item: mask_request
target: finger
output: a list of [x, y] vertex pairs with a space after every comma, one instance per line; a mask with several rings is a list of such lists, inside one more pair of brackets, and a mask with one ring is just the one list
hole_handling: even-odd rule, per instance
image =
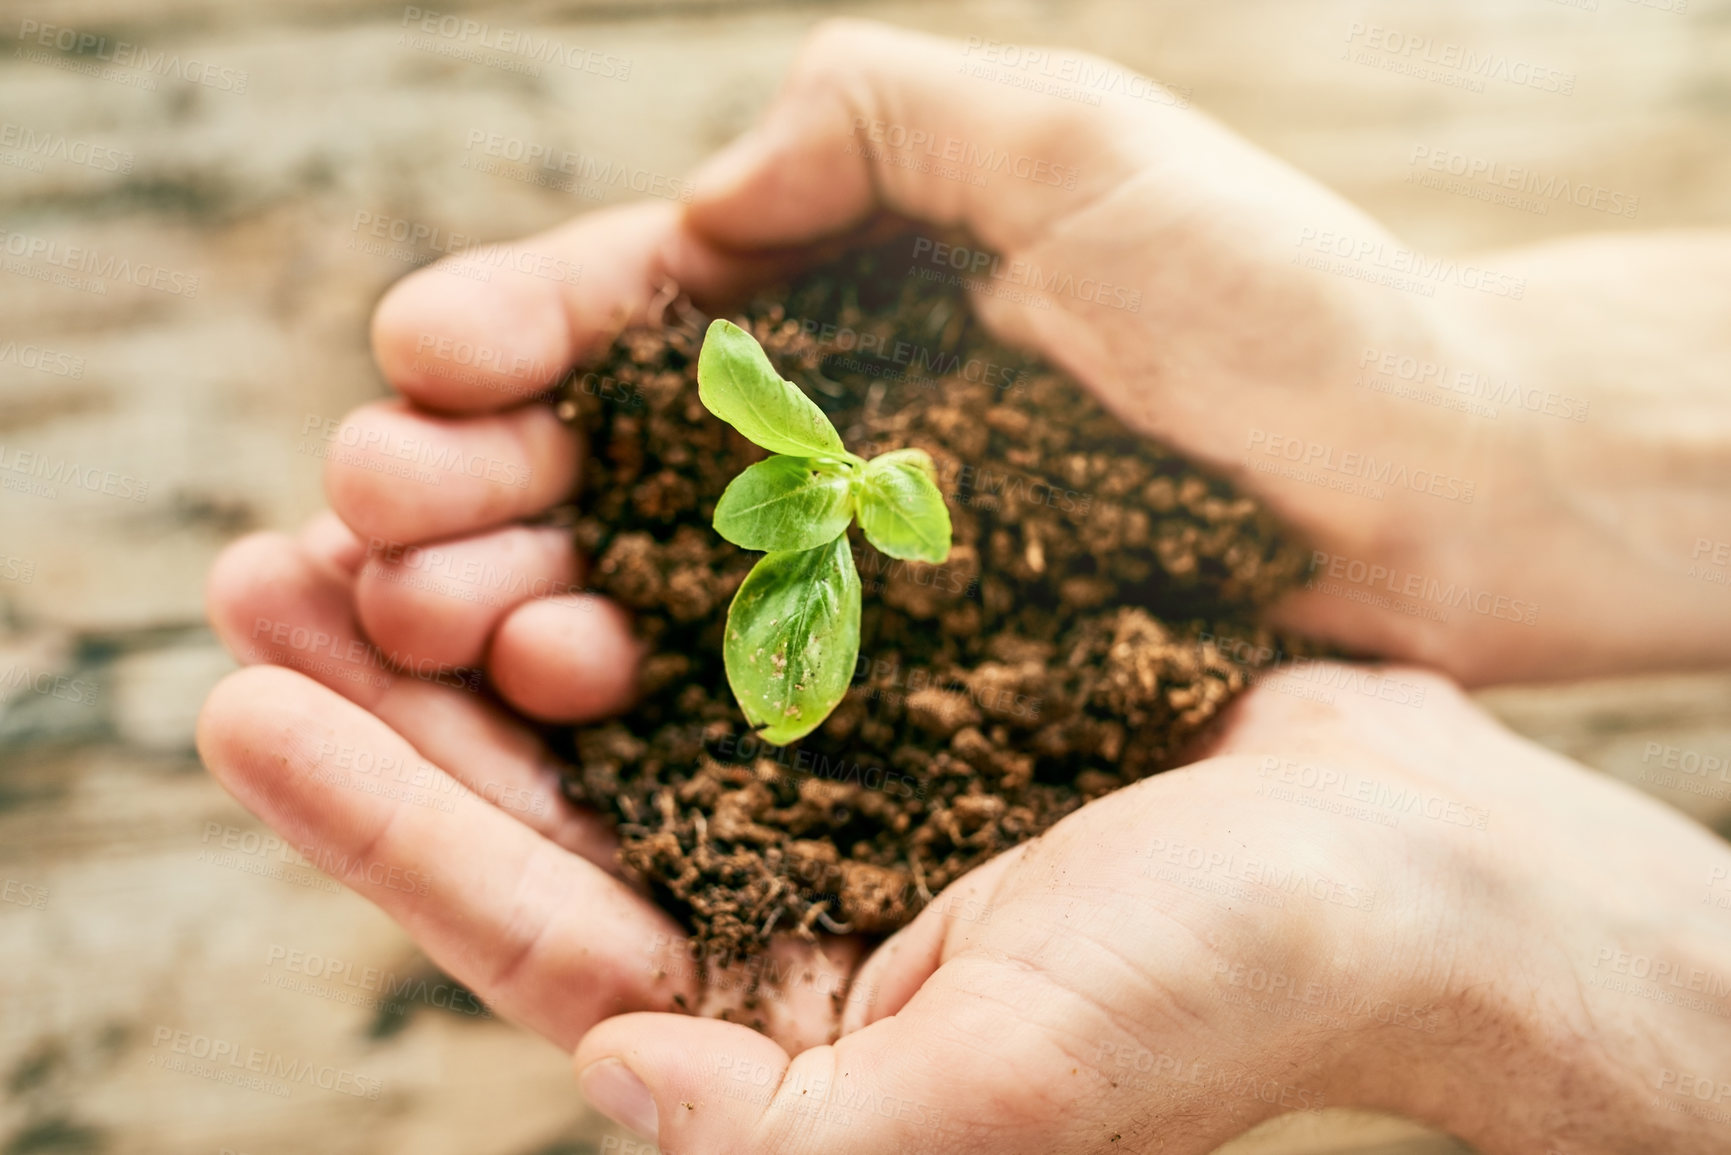
[[[1102, 1068], [1089, 1039], [1123, 1036], [1124, 1026], [1025, 965], [1007, 973], [988, 960], [972, 958], [944, 965], [900, 1013], [826, 1045], [793, 1054], [744, 1026], [651, 1013], [608, 1018], [583, 1038], [572, 1057], [583, 1094], [601, 1113], [668, 1150], [692, 1154], [769, 1150], [784, 1155], [858, 1155], [910, 1151], [968, 1155], [1127, 1150], [1202, 1155], [1280, 1109], [1257, 1102], [1248, 1123], [1239, 1103], [1224, 1102], [1212, 1060], [1176, 1068], [1176, 1074], [1136, 1078]], [[1183, 1054], [1201, 1040], [1182, 1040], [1180, 1028], [1165, 1042]]]
[[595, 815], [572, 806], [560, 790], [558, 762], [535, 735], [476, 692], [458, 670], [398, 650], [395, 655], [401, 666], [425, 675], [405, 674], [365, 641], [355, 619], [349, 581], [296, 541], [282, 534], [261, 533], [244, 538], [224, 551], [212, 570], [207, 597], [210, 621], [222, 641], [241, 662], [293, 668], [380, 716], [426, 756], [460, 776], [466, 786], [549, 839], [610, 869], [615, 869], [615, 840]]
[[629, 618], [619, 606], [595, 595], [581, 594], [529, 601], [511, 612], [497, 629], [487, 660], [487, 669], [501, 696], [520, 711], [545, 722], [579, 722], [596, 720], [622, 712], [634, 699], [643, 645], [633, 634]]
[[312, 558], [343, 578], [352, 579], [358, 571], [365, 555], [365, 544], [333, 511], [325, 510], [316, 515], [302, 529], [296, 537], [302, 549]]
[[1023, 857], [1025, 846], [1017, 846], [973, 870], [936, 895], [913, 921], [888, 938], [870, 954], [856, 975], [840, 1020], [840, 1033], [846, 1035], [899, 1012], [948, 958], [972, 945], [991, 920], [999, 880]]
[[[580, 1043], [574, 1058], [580, 1091], [592, 1107], [636, 1135], [669, 1151], [767, 1150], [743, 1145], [729, 1148], [717, 1145], [719, 1137], [738, 1135], [749, 1128], [747, 1096], [766, 1096], [779, 1080], [789, 1061], [788, 1052], [768, 1037], [740, 1025], [712, 1019], [675, 1019], [671, 1016], [637, 1015], [615, 1020], [611, 1031], [593, 1032]], [[738, 1075], [738, 1088], [730, 1083], [732, 1075]], [[660, 1104], [668, 1104], [666, 1121]]]
[[468, 535], [541, 512], [570, 495], [578, 475], [578, 442], [546, 406], [532, 405], [493, 415], [463, 419], [435, 416], [396, 401], [363, 405], [346, 418], [327, 459], [324, 484], [333, 509], [358, 535], [392, 543], [413, 544]]
[[[837, 1039], [841, 1011], [858, 986], [852, 981], [863, 947], [860, 936], [822, 936], [811, 942], [784, 935], [773, 940], [762, 954], [721, 967], [707, 967], [701, 1002], [689, 1009], [702, 1016], [750, 1025], [793, 1053]], [[704, 944], [691, 938], [668, 944], [668, 966], [694, 971]]]
[[[559, 228], [509, 244], [466, 252], [403, 278], [382, 300], [372, 321], [374, 355], [386, 379], [406, 397], [427, 408], [464, 414], [500, 409], [547, 390], [569, 366], [595, 359], [627, 323], [640, 323], [669, 301], [665, 289], [670, 283], [700, 298], [729, 297], [778, 277], [790, 267], [784, 256], [723, 253], [688, 227], [680, 206], [659, 203], [611, 208], [587, 214]], [[447, 274], [451, 262], [486, 264], [493, 273], [485, 282]]]
[[406, 651], [454, 666], [479, 666], [493, 630], [512, 610], [528, 600], [574, 592], [579, 570], [569, 530], [559, 528], [516, 526], [422, 547], [371, 542], [355, 588], [356, 610], [367, 635], [384, 651]]
[[207, 766], [239, 800], [299, 846], [309, 847], [315, 865], [336, 876], [401, 923], [433, 959], [499, 1011], [569, 1048], [597, 1020], [622, 1010], [671, 1007], [675, 995], [691, 996], [690, 984], [642, 965], [655, 940], [676, 930], [668, 918], [588, 862], [570, 855], [472, 794], [375, 716], [295, 672], [267, 666], [239, 671], [215, 687], [200, 717], [197, 743]]
[[[964, 226], [989, 248], [1005, 252], [1026, 244], [1064, 214], [1110, 191], [1134, 171], [1151, 124], [1176, 112], [1142, 100], [1127, 108], [1117, 97], [1092, 106], [981, 79], [968, 73], [971, 52], [961, 43], [851, 19], [822, 24], [810, 37], [764, 121], [697, 172], [690, 212], [695, 227], [725, 244], [746, 249], [805, 244], [846, 231], [882, 211], [935, 224]], [[1129, 77], [1122, 67], [1074, 52], [1069, 54], [1104, 77]], [[1001, 157], [1044, 179], [1018, 179], [991, 159]]]
[[[233, 656], [245, 665], [268, 664], [297, 669], [369, 709], [395, 678], [361, 637], [352, 608], [351, 579], [328, 561], [330, 554], [312, 554], [295, 539], [277, 532], [249, 534], [228, 546], [213, 565], [206, 586], [207, 614], [216, 634]], [[322, 528], [312, 532], [317, 539], [329, 531]]]
[[566, 769], [540, 738], [505, 711], [475, 693], [410, 678], [400, 678], [372, 711], [432, 761], [447, 768], [471, 792], [559, 847], [579, 855], [611, 875], [622, 875], [616, 834], [591, 808], [574, 806], [562, 789]]
[[584, 1037], [573, 1056], [580, 1087], [588, 1101], [605, 1115], [671, 1152], [772, 1151], [789, 1155], [844, 1155], [899, 1151], [990, 1152], [1089, 1149], [1046, 1145], [1088, 1106], [1068, 1087], [1044, 1083], [1010, 1064], [1002, 1003], [943, 992], [943, 1012], [908, 1009], [827, 1046], [809, 1048], [792, 1056], [778, 1044], [740, 1025], [661, 1014], [631, 1014], [608, 1019]]

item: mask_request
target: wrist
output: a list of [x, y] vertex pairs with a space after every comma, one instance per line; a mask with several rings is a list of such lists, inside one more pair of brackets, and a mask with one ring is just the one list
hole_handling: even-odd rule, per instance
[[[1678, 247], [1669, 243], [1587, 238], [1491, 258], [1521, 276], [1526, 289], [1522, 301], [1479, 299], [1460, 306], [1453, 320], [1475, 357], [1487, 363], [1487, 386], [1507, 401], [1484, 426], [1504, 426], [1515, 436], [1498, 450], [1516, 457], [1486, 485], [1485, 502], [1497, 510], [1457, 545], [1482, 563], [1485, 581], [1540, 607], [1526, 646], [1484, 630], [1472, 642], [1486, 668], [1473, 681], [1502, 677], [1571, 676], [1722, 663], [1731, 648], [1731, 472], [1731, 409], [1722, 390], [1731, 344], [1723, 334], [1723, 309], [1731, 306], [1731, 242]], [[1502, 539], [1484, 549], [1486, 532]]]
[[[1604, 853], [1534, 835], [1517, 848], [1459, 842], [1460, 854], [1444, 867], [1454, 925], [1432, 926], [1423, 944], [1393, 936], [1397, 998], [1430, 1008], [1429, 1029], [1422, 1032], [1383, 1030], [1369, 1054], [1379, 1063], [1362, 1085], [1359, 1101], [1425, 1120], [1466, 1140], [1485, 1155], [1628, 1155], [1657, 1150], [1686, 1155], [1723, 1151], [1731, 1128], [1731, 924], [1696, 919], [1688, 901], [1699, 896], [1682, 880], [1698, 870], [1689, 838], [1673, 839], [1673, 853], [1689, 867], [1646, 878], [1626, 877], [1627, 893], [1611, 894], [1580, 856]], [[1714, 847], [1721, 870], [1731, 877], [1731, 854]]]
[[1435, 409], [1423, 439], [1433, 456], [1473, 483], [1471, 500], [1444, 504], [1393, 493], [1361, 553], [1335, 547], [1324, 556], [1374, 559], [1362, 582], [1331, 580], [1327, 587], [1364, 607], [1371, 649], [1441, 668], [1468, 685], [1720, 664], [1731, 649], [1731, 515], [1731, 409], [1691, 391], [1557, 375], [1543, 325], [1529, 333], [1482, 305], [1471, 311], [1431, 313], [1434, 378], [1442, 394], [1473, 390], [1500, 403], [1483, 415]]

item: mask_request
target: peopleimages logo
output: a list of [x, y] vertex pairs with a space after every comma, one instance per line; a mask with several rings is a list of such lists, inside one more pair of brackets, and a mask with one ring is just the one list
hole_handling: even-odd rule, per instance
[[1480, 616], [1531, 626], [1536, 625], [1539, 607], [1536, 602], [1504, 595], [1466, 582], [1451, 580], [1446, 582], [1436, 577], [1318, 550], [1313, 552], [1306, 588], [1318, 588], [1330, 581], [1382, 592], [1449, 609], [1465, 609]]
[[[167, 1053], [152, 1053], [150, 1066], [260, 1090], [286, 1098], [293, 1084], [310, 1085], [332, 1092], [377, 1101], [383, 1090], [382, 1080], [325, 1064], [318, 1064], [271, 1051], [168, 1026], [156, 1026], [152, 1038], [153, 1052], [162, 1047]], [[259, 1084], [254, 1080], [267, 1080], [269, 1084]]]
[[579, 192], [586, 188], [599, 192], [604, 187], [688, 203], [694, 195], [695, 185], [689, 180], [593, 155], [476, 127], [466, 135], [462, 167], [490, 174], [510, 175], [497, 167], [498, 160], [521, 165], [536, 179], [531, 182], [566, 192]]
[[[1524, 166], [1424, 145], [1415, 145], [1409, 161], [1414, 170], [1408, 174], [1408, 182], [1424, 184], [1424, 168], [1433, 174], [1454, 178], [1469, 185], [1481, 185], [1488, 190], [1501, 190], [1534, 198], [1540, 215], [1548, 214], [1549, 203], [1560, 202], [1610, 215], [1634, 219], [1639, 211], [1639, 197]], [[1447, 191], [1457, 191], [1442, 185], [1432, 185]], [[1524, 207], [1518, 201], [1513, 207]]]
[[[123, 40], [110, 41], [108, 37], [29, 19], [22, 19], [16, 39], [74, 57], [80, 62], [97, 61], [160, 76], [174, 76], [186, 82], [238, 94], [246, 91], [249, 79], [247, 71], [214, 66], [191, 58], [184, 59], [177, 53], [157, 51]], [[25, 54], [22, 44], [17, 54]]]
[[13, 879], [6, 879], [0, 887], [0, 902], [40, 910], [46, 908], [50, 895], [48, 888]]
[[1409, 469], [1408, 465], [1360, 451], [1338, 450], [1335, 446], [1253, 428], [1248, 434], [1246, 465], [1261, 472], [1276, 472], [1259, 466], [1248, 455], [1256, 453], [1290, 463], [1301, 471], [1294, 479], [1328, 481], [1329, 487], [1362, 492], [1381, 501], [1386, 488], [1401, 489], [1468, 504], [1475, 500], [1476, 482], [1430, 469]]
[[980, 174], [1007, 175], [1034, 183], [1072, 189], [1077, 186], [1079, 171], [1075, 166], [1060, 164], [1046, 159], [994, 147], [985, 147], [953, 135], [941, 135], [926, 129], [856, 115], [850, 132], [853, 137], [900, 153], [921, 155], [929, 160], [953, 164]]
[[1191, 89], [1166, 85], [1112, 63], [1082, 55], [970, 36], [964, 44], [962, 73], [996, 79], [1000, 83], [1097, 106], [1105, 95], [1121, 96], [1172, 107], [1187, 107]]
[[[402, 27], [461, 46], [484, 49], [538, 64], [555, 64], [568, 69], [615, 81], [628, 81], [633, 67], [630, 59], [560, 42], [550, 37], [451, 14], [406, 6], [401, 21]], [[424, 47], [411, 42], [410, 47]]]
[[113, 281], [189, 298], [196, 298], [200, 285], [199, 276], [145, 262], [139, 262], [79, 245], [64, 245], [41, 236], [0, 230], [0, 253], [28, 261], [40, 261], [49, 266], [92, 277], [100, 284]]
[[1352, 21], [1346, 30], [1347, 56], [1359, 63], [1377, 63], [1391, 71], [1407, 72], [1424, 79], [1436, 79], [1481, 92], [1487, 80], [1562, 95], [1573, 95], [1576, 79], [1575, 74], [1490, 51], [1373, 24]]
[[47, 131], [39, 132], [27, 126], [8, 121], [0, 123], [0, 148], [17, 151], [37, 160], [57, 160], [102, 171], [126, 174], [133, 171], [134, 154]]
[[[1718, 1001], [1731, 997], [1731, 973], [1684, 965], [1674, 960], [1630, 952], [1615, 946], [1598, 948], [1592, 964], [1595, 969], [1654, 985], [1705, 996], [1712, 1001], [1690, 1000], [1693, 1005], [1703, 1008], [1710, 1008], [1722, 1017], [1728, 1013], [1717, 1005]], [[1598, 979], [1593, 985], [1606, 985], [1602, 975], [1589, 976], [1589, 980]]]
[[112, 470], [38, 452], [20, 449], [0, 443], [0, 482], [8, 489], [26, 490], [36, 496], [57, 498], [60, 486], [141, 503], [148, 495], [150, 483]]
[[764, 742], [751, 733], [736, 737], [730, 733], [716, 742], [714, 752], [731, 763], [749, 764], [765, 758], [794, 773], [905, 798], [925, 800], [925, 783], [908, 775], [876, 765], [866, 766], [843, 755], [833, 756], [797, 747], [777, 747]]
[[799, 318], [799, 331], [825, 348], [827, 356], [847, 370], [868, 373], [881, 380], [905, 380], [911, 383], [937, 385], [939, 378], [955, 376], [973, 384], [983, 384], [1004, 392], [1019, 393], [1025, 390], [1024, 381], [1033, 374], [1027, 365], [1004, 364], [976, 357], [963, 358], [955, 352], [902, 340], [889, 333], [863, 330], [809, 318]]
[[85, 365], [84, 358], [31, 343], [20, 343], [14, 340], [8, 340], [0, 344], [0, 364], [13, 363], [22, 367], [54, 375], [78, 378], [84, 377]]
[[434, 438], [414, 438], [376, 429], [364, 429], [360, 426], [309, 413], [303, 420], [302, 436], [316, 434], [323, 442], [355, 451], [355, 457], [340, 460], [344, 463], [383, 472], [378, 466], [407, 463], [420, 469], [403, 475], [424, 476], [436, 484], [446, 476], [464, 476], [518, 488], [527, 488], [532, 474], [532, 466], [526, 463], [506, 461], [476, 453], [469, 454]]
[[16, 693], [29, 692], [78, 705], [92, 706], [97, 702], [99, 686], [95, 681], [71, 677], [51, 671], [36, 671], [23, 664], [15, 664], [0, 670], [0, 702]]
[[[1423, 295], [1434, 295], [1434, 284], [1443, 284], [1514, 300], [1524, 299], [1526, 279], [1446, 257], [1436, 257], [1373, 237], [1361, 237], [1313, 227], [1302, 227], [1295, 245], [1302, 251], [1294, 256], [1294, 263], [1367, 280], [1379, 275], [1391, 278], [1396, 287], [1416, 287], [1430, 291]], [[1339, 262], [1339, 268], [1327, 264], [1331, 260]]]
[[273, 984], [281, 989], [397, 1013], [406, 1012], [408, 1003], [419, 1003], [474, 1017], [491, 1018], [491, 1011], [470, 991], [452, 981], [415, 974], [400, 975], [391, 970], [357, 963], [353, 961], [273, 944], [267, 950], [266, 971], [280, 969], [286, 973], [276, 975]]
[[1361, 376], [1358, 383], [1374, 386], [1376, 377], [1404, 382], [1491, 404], [1576, 422], [1586, 421], [1590, 408], [1590, 401], [1553, 391], [1525, 388], [1506, 379], [1499, 380], [1484, 372], [1468, 368], [1452, 368], [1446, 363], [1367, 346], [1360, 359]]
[[942, 242], [921, 235], [916, 238], [912, 250], [913, 262], [937, 269], [950, 269], [965, 278], [1027, 289], [1041, 295], [1069, 297], [1076, 301], [1135, 312], [1139, 310], [1143, 292], [1088, 276], [1078, 277], [1072, 272], [1048, 269], [1024, 260], [1006, 261], [993, 251]]
[[[1489, 810], [1468, 803], [1424, 791], [1415, 786], [1384, 782], [1363, 775], [1354, 770], [1292, 760], [1270, 755], [1262, 758], [1258, 777], [1317, 796], [1328, 795], [1364, 807], [1369, 812], [1395, 821], [1381, 823], [1396, 827], [1400, 817], [1409, 815], [1422, 817], [1444, 824], [1482, 831], [1488, 829]], [[1312, 806], [1318, 809], [1330, 809], [1326, 806]]]

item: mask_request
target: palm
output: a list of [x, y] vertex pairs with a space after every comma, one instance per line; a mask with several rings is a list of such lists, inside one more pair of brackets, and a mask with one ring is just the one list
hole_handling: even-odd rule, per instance
[[[1542, 1022], [1538, 1054], [1551, 1061], [1549, 1033], [1596, 1032], [1609, 1048], [1650, 1046], [1653, 1025], [1631, 1025], [1624, 996], [1587, 989], [1610, 930], [1638, 942], [1682, 939], [1703, 968], [1731, 948], [1731, 930], [1702, 915], [1694, 893], [1714, 863], [1731, 864], [1724, 846], [1683, 818], [1500, 730], [1445, 681], [1412, 671], [1386, 672], [1425, 694], [1421, 710], [1371, 698], [1320, 707], [1293, 694], [1305, 683], [1278, 680], [1251, 692], [1230, 711], [1206, 759], [1104, 797], [959, 881], [861, 965], [840, 1042], [791, 1055], [738, 1027], [639, 1014], [603, 1022], [578, 1048], [579, 1067], [611, 1054], [658, 1075], [657, 1099], [715, 1107], [706, 1117], [663, 1111], [661, 1140], [669, 1149], [864, 1152], [884, 1150], [1206, 1152], [1269, 1116], [1331, 1104], [1391, 1108], [1468, 1134], [1482, 1119], [1450, 1115], [1433, 1090], [1467, 1076], [1500, 1087], [1532, 1063], [1523, 1037]], [[1568, 1074], [1610, 1102], [1645, 1094], [1639, 1071], [1581, 1063]], [[1558, 1137], [1555, 1120], [1510, 1114], [1495, 1150], [1531, 1150]], [[1666, 1030], [1701, 1030], [1693, 1011], [1652, 1011]], [[1723, 1053], [1731, 1034], [1722, 1024], [1700, 1053]], [[1491, 1055], [1458, 1045], [1463, 1038], [1491, 1039]], [[1397, 1077], [1421, 1063], [1424, 1079]]]

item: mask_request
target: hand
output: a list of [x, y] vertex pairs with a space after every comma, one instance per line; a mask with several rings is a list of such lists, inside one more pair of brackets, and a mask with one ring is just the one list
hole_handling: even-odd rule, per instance
[[[198, 744], [205, 764], [241, 802], [272, 825], [311, 865], [341, 880], [401, 923], [435, 961], [474, 990], [498, 1013], [536, 1030], [567, 1051], [602, 1017], [624, 1011], [685, 1009], [713, 1014], [742, 1003], [751, 974], [725, 973], [707, 990], [678, 925], [617, 876], [616, 841], [597, 815], [569, 804], [559, 788], [561, 770], [530, 722], [478, 691], [477, 665], [520, 708], [575, 721], [615, 707], [635, 653], [617, 610], [579, 594], [529, 600], [531, 590], [565, 585], [573, 575], [567, 532], [518, 527], [453, 545], [450, 563], [368, 561], [366, 542], [328, 513], [294, 536], [258, 533], [228, 548], [213, 572], [208, 595], [211, 620], [227, 647], [249, 666], [216, 687], [199, 717]], [[771, 1033], [796, 1050], [834, 1037], [833, 993], [844, 989], [859, 943], [849, 938], [815, 946], [783, 941], [770, 957], [777, 973], [804, 976], [756, 1012]]]
[[[663, 306], [671, 285], [719, 307], [881, 223], [910, 220], [929, 234], [930, 272], [974, 271], [974, 304], [990, 328], [1067, 368], [1133, 427], [1166, 440], [1256, 493], [1315, 547], [1322, 581], [1277, 608], [1284, 625], [1365, 652], [1427, 663], [1470, 683], [1718, 662], [1731, 642], [1731, 599], [1697, 573], [1731, 550], [1717, 527], [1731, 519], [1731, 449], [1718, 382], [1731, 359], [1731, 239], [1719, 235], [1566, 245], [1493, 256], [1499, 287], [1522, 282], [1521, 302], [1449, 286], [1434, 299], [1307, 266], [1324, 238], [1351, 238], [1360, 251], [1402, 254], [1400, 244], [1360, 211], [1192, 111], [1122, 93], [1160, 93], [1103, 61], [1080, 58], [1108, 95], [1098, 107], [976, 77], [974, 49], [875, 26], [841, 21], [815, 34], [767, 121], [701, 170], [688, 208], [659, 204], [597, 213], [507, 248], [512, 259], [483, 284], [432, 267], [406, 279], [382, 302], [373, 327], [379, 365], [408, 402], [364, 407], [343, 428], [328, 479], [332, 505], [364, 537], [403, 546], [473, 535], [540, 510], [570, 488], [576, 452], [542, 407], [511, 407], [603, 349], [621, 327]], [[1491, 422], [1368, 391], [1356, 381], [1385, 355], [1515, 383], [1525, 396], [1567, 397], [1587, 423], [1532, 416], [1519, 404]], [[487, 471], [429, 486], [402, 477], [404, 446]], [[981, 248], [938, 248], [937, 232], [960, 225]], [[1382, 499], [1347, 491], [1361, 466]], [[570, 703], [534, 702], [537, 717]], [[424, 647], [439, 649], [435, 616]]]
[[[1027, 49], [958, 44], [859, 24], [834, 24], [815, 35], [764, 122], [699, 174], [690, 227], [739, 254], [779, 251], [836, 236], [881, 213], [968, 231], [980, 248], [929, 249], [929, 271], [969, 277], [975, 309], [1000, 336], [1067, 368], [1131, 426], [1173, 444], [1259, 496], [1314, 545], [1321, 581], [1280, 608], [1285, 625], [1362, 651], [1426, 663], [1470, 683], [1721, 663], [1731, 643], [1731, 600], [1723, 598], [1731, 507], [1731, 450], [1723, 382], [1731, 361], [1731, 232], [1599, 238], [1460, 259], [1381, 284], [1414, 253], [1353, 205], [1108, 62], [1054, 48], [1039, 68], [1018, 69]], [[1465, 380], [1502, 398], [1493, 420], [1441, 409]], [[1087, 77], [1099, 106], [1021, 87], [1049, 75]], [[1359, 385], [1364, 376], [1407, 389], [1419, 373], [1419, 399], [1386, 396]]]
[[[958, 882], [860, 965], [848, 939], [775, 964], [785, 981], [763, 1003], [779, 1042], [733, 1023], [648, 1011], [697, 994], [671, 924], [604, 871], [606, 843], [591, 821], [564, 809], [524, 730], [460, 690], [396, 677], [373, 703], [381, 718], [291, 671], [265, 665], [233, 676], [214, 693], [200, 725], [200, 752], [224, 784], [320, 864], [389, 912], [490, 1006], [571, 1048], [591, 1102], [671, 1152], [1206, 1151], [1274, 1114], [1329, 1105], [1390, 1109], [1453, 1131], [1487, 1154], [1720, 1151], [1731, 1092], [1731, 916], [1701, 899], [1731, 892], [1731, 850], [1674, 812], [1504, 732], [1440, 679], [1403, 670], [1426, 688], [1421, 709], [1367, 699], [1319, 706], [1291, 676], [1263, 683], [1235, 706], [1207, 759], [1107, 796]], [[274, 559], [252, 546], [303, 602], [295, 620], [316, 630], [338, 530], [324, 521]], [[842, 1038], [834, 1046], [831, 991], [847, 991]]]
[[671, 1152], [874, 1153], [1207, 1152], [1271, 1115], [1327, 1105], [1389, 1109], [1454, 1132], [1486, 1155], [1720, 1152], [1731, 1135], [1731, 917], [1702, 903], [1706, 888], [1730, 897], [1731, 849], [1675, 812], [1504, 731], [1443, 680], [1404, 670], [1427, 685], [1422, 709], [1365, 699], [1323, 706], [1299, 697], [1307, 682], [1277, 678], [1239, 700], [1209, 758], [1106, 796], [957, 882], [860, 967], [840, 1041], [794, 1054], [739, 1025], [663, 1014], [628, 1014], [603, 1021], [580, 1044], [574, 1060], [590, 1102]]
[[[382, 302], [373, 327], [378, 363], [404, 400], [363, 407], [331, 438], [328, 489], [335, 512], [297, 537], [249, 538], [225, 555], [211, 581], [212, 620], [243, 661], [271, 664], [232, 676], [212, 697], [199, 731], [207, 763], [242, 800], [406, 925], [434, 957], [502, 1011], [569, 1047], [605, 1016], [698, 998], [694, 976], [669, 949], [674, 926], [613, 876], [607, 834], [561, 799], [532, 721], [581, 722], [614, 713], [628, 702], [637, 651], [623, 615], [602, 600], [568, 592], [581, 578], [562, 532], [521, 524], [567, 496], [577, 472], [577, 447], [543, 406], [520, 404], [659, 306], [670, 283], [713, 305], [777, 278], [886, 213], [968, 230], [1004, 255], [1140, 291], [1136, 313], [1055, 294], [1052, 310], [1027, 309], [988, 293], [976, 298], [988, 322], [1068, 367], [1131, 422], [1233, 472], [1332, 554], [1452, 579], [1454, 565], [1497, 592], [1527, 545], [1545, 609], [1538, 632], [1459, 615], [1447, 628], [1312, 594], [1287, 607], [1288, 620], [1353, 645], [1431, 659], [1470, 679], [1697, 655], [1719, 637], [1692, 597], [1625, 604], [1622, 616], [1594, 615], [1640, 572], [1617, 541], [1567, 551], [1544, 543], [1587, 540], [1579, 521], [1555, 512], [1555, 478], [1512, 507], [1473, 506], [1470, 528], [1407, 492], [1384, 506], [1267, 478], [1241, 466], [1250, 429], [1409, 458], [1412, 465], [1468, 478], [1476, 468], [1519, 492], [1535, 462], [1513, 424], [1473, 439], [1426, 412], [1365, 417], [1350, 382], [1366, 346], [1498, 359], [1513, 340], [1479, 313], [1453, 313], [1289, 264], [1303, 229], [1374, 229], [1361, 215], [1193, 114], [1155, 105], [1104, 112], [946, 73], [961, 48], [857, 25], [835, 25], [815, 38], [769, 126], [703, 173], [692, 206], [651, 205], [598, 213], [510, 247], [518, 260], [483, 285], [431, 268], [406, 279]], [[989, 191], [903, 167], [893, 153], [860, 154], [879, 120], [1076, 168], [1073, 190], [993, 175]], [[842, 939], [777, 966], [802, 976], [791, 994], [767, 1007], [776, 1039], [794, 1051], [830, 1037], [828, 991], [850, 972], [858, 945]], [[472, 692], [469, 670], [483, 670], [503, 705]], [[1020, 870], [1051, 838], [986, 871]], [[1111, 805], [1128, 808], [1159, 786], [1153, 782]], [[576, 283], [538, 272], [581, 265]]]

